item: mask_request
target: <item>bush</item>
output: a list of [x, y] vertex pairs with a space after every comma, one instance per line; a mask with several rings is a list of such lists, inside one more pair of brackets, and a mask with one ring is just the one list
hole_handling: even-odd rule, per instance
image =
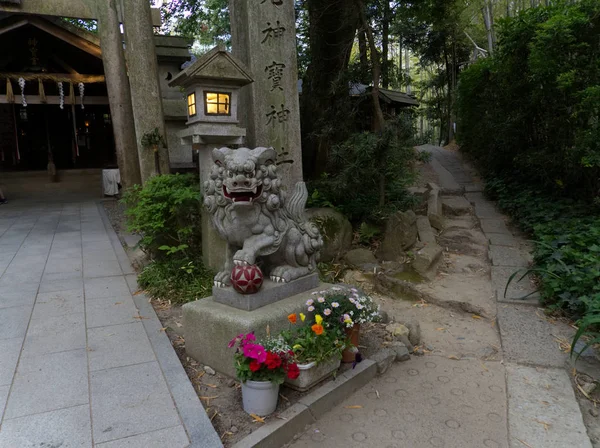
[[147, 291], [151, 297], [156, 298], [170, 300], [174, 303], [185, 303], [210, 296], [212, 292], [213, 278], [214, 274], [205, 268], [200, 260], [192, 261], [186, 259], [175, 258], [166, 260], [156, 260], [146, 267], [139, 276], [138, 281], [140, 287]]
[[510, 183], [497, 179], [488, 181], [486, 188], [488, 193], [497, 200], [500, 207], [508, 212], [523, 229], [531, 234], [535, 242], [534, 258], [537, 272], [541, 282], [540, 290], [543, 301], [553, 309], [562, 311], [571, 316], [576, 318], [600, 312], [600, 210], [586, 203], [549, 195], [516, 182]]
[[200, 190], [197, 176], [176, 174], [156, 176], [147, 181], [144, 187], [136, 185], [125, 193], [123, 200], [128, 208], [126, 213], [128, 224], [128, 230], [141, 235], [140, 247], [154, 259], [181, 252], [182, 258], [186, 258], [190, 254], [198, 254], [201, 250], [200, 209]]
[[566, 194], [591, 198], [598, 196], [600, 185], [600, 54], [597, 50], [600, 37], [600, 3], [596, 0], [583, 0], [579, 2], [559, 2], [549, 7], [532, 8], [501, 22], [498, 45], [493, 57], [483, 59], [462, 72], [458, 90], [458, 138], [463, 151], [472, 156], [486, 174], [516, 178], [529, 185], [540, 185], [547, 191], [556, 191]]
[[332, 204], [355, 224], [365, 221], [380, 221], [399, 209], [407, 209], [412, 203], [412, 196], [405, 191], [414, 179], [414, 163], [417, 156], [414, 147], [414, 139], [415, 131], [412, 116], [406, 113], [389, 122], [381, 133], [364, 132], [351, 135], [346, 141], [332, 148], [327, 174], [311, 184], [311, 204]]

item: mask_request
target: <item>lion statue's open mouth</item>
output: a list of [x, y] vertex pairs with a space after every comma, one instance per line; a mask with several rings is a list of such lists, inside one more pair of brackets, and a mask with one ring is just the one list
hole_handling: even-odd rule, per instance
[[235, 190], [229, 191], [227, 187], [223, 184], [223, 195], [227, 198], [231, 199], [235, 203], [251, 203], [262, 195], [262, 186], [255, 187], [251, 190]]
[[304, 211], [308, 195], [305, 184], [299, 181], [292, 195], [287, 197], [277, 174], [276, 158], [278, 153], [272, 148], [259, 148], [254, 149], [242, 148], [234, 150], [226, 148], [212, 150], [214, 164], [209, 181], [205, 182], [204, 204], [218, 233], [228, 244], [228, 252], [224, 268], [215, 276], [215, 286], [222, 287], [230, 285], [230, 276], [234, 265], [255, 264], [261, 259], [273, 282], [289, 282], [315, 272], [319, 252], [323, 245], [323, 240], [316, 226], [305, 218]]

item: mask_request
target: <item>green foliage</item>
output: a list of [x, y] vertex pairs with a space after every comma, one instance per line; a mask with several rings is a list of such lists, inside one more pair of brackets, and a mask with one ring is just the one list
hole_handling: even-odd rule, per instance
[[543, 301], [553, 309], [562, 311], [576, 318], [583, 317], [582, 326], [594, 332], [591, 316], [600, 315], [600, 210], [589, 203], [556, 196], [551, 196], [538, 189], [529, 188], [523, 184], [495, 179], [488, 182], [486, 188], [488, 193], [497, 200], [500, 207], [507, 211], [524, 230], [532, 234], [535, 244], [534, 258], [536, 267], [533, 271], [540, 279], [540, 291]]
[[201, 260], [191, 261], [179, 258], [169, 258], [161, 260], [155, 260], [144, 269], [138, 278], [139, 285], [152, 297], [161, 299], [170, 300], [174, 303], [182, 304], [200, 299], [211, 295], [214, 274], [204, 267]]
[[153, 258], [163, 258], [167, 255], [179, 254], [179, 258], [189, 253], [195, 254], [200, 252], [201, 243], [200, 226], [200, 196], [197, 178], [191, 175], [177, 175], [156, 176], [147, 181], [144, 187], [137, 185], [126, 192], [123, 199], [128, 208], [126, 214], [128, 222], [128, 230], [141, 235], [140, 247]]
[[381, 229], [377, 226], [364, 222], [358, 227], [358, 242], [361, 244], [369, 245], [373, 243], [375, 239], [377, 239], [382, 233]]
[[600, 36], [600, 3], [594, 0], [584, 0], [580, 2], [559, 2], [550, 7], [529, 9], [512, 18], [501, 20], [498, 47], [493, 57], [479, 61], [461, 74], [458, 99], [459, 137], [463, 151], [471, 155], [488, 174], [507, 175], [519, 178], [527, 183], [541, 185], [548, 191], [552, 190], [574, 195], [597, 196], [600, 188], [600, 52], [597, 47]]
[[341, 354], [345, 347], [345, 341], [346, 337], [343, 331], [338, 327], [329, 328], [325, 330], [319, 335], [314, 332], [311, 327], [312, 323], [308, 325], [302, 326], [292, 331], [285, 331], [282, 334], [287, 343], [291, 347], [298, 362], [302, 364], [306, 364], [314, 362], [318, 365], [333, 358], [341, 358]]
[[165, 144], [164, 138], [157, 127], [151, 132], [147, 133], [143, 135], [141, 141], [142, 145], [146, 148], [150, 148], [154, 146], [160, 146], [160, 145], [164, 146]]
[[410, 205], [410, 195], [405, 191], [414, 178], [414, 163], [416, 156], [413, 146], [415, 132], [412, 117], [407, 113], [400, 116], [395, 120], [388, 122], [384, 130], [379, 134], [368, 132], [353, 134], [344, 142], [332, 148], [327, 174], [311, 185], [312, 197], [318, 198], [321, 204], [331, 203], [354, 223], [365, 221], [380, 221], [394, 212]]

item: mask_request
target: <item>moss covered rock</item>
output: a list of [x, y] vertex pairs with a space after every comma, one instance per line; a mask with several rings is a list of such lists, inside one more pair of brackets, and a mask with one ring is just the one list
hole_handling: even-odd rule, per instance
[[329, 262], [342, 258], [350, 248], [352, 243], [353, 232], [351, 224], [347, 218], [336, 210], [328, 208], [313, 208], [306, 211], [308, 219], [315, 223], [321, 232], [325, 244], [321, 252], [321, 256], [320, 261]]

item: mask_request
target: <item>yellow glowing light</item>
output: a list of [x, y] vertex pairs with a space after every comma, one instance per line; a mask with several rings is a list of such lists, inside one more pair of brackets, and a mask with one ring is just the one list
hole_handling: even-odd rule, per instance
[[231, 95], [230, 93], [210, 92], [205, 92], [205, 107], [207, 115], [230, 115], [230, 109]]

